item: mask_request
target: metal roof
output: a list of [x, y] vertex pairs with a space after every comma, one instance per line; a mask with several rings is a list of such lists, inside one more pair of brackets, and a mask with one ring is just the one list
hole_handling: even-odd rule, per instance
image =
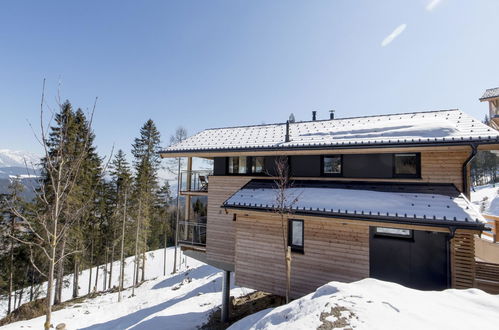
[[487, 89], [484, 93], [480, 99], [480, 101], [483, 101], [492, 98], [498, 98], [499, 96], [499, 87], [495, 88]]
[[[318, 181], [299, 180], [293, 182], [291, 187], [286, 190], [286, 206], [292, 214], [296, 214], [342, 218], [354, 218], [358, 220], [375, 221], [384, 221], [398, 223], [441, 226], [450, 226], [483, 229], [486, 221], [477, 209], [451, 184], [393, 183], [381, 183]], [[273, 180], [255, 179], [247, 184], [224, 202], [222, 208], [247, 209], [259, 211], [276, 211], [276, 184]]]
[[289, 142], [285, 142], [286, 130], [286, 123], [262, 125], [207, 129], [179, 143], [164, 149], [161, 153], [217, 152], [247, 150], [271, 150], [366, 147], [398, 145], [410, 146], [442, 144], [446, 145], [475, 143], [499, 143], [499, 132], [493, 129], [461, 111], [455, 110], [445, 110], [347, 118], [289, 123]]

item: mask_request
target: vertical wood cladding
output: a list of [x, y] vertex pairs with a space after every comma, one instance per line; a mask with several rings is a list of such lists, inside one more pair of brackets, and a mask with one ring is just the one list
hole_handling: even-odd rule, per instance
[[209, 184], [207, 228], [207, 241], [206, 248], [207, 258], [211, 260], [233, 264], [235, 252], [234, 250], [235, 244], [235, 224], [232, 220], [233, 216], [227, 213], [220, 207], [222, 203], [249, 181], [250, 177], [232, 176], [211, 176], [209, 179]]
[[[364, 224], [348, 224], [328, 219], [295, 217], [304, 220], [304, 254], [292, 253], [291, 288], [291, 297], [297, 297], [302, 296], [313, 291], [320, 286], [334, 280], [347, 282], [359, 280], [369, 276], [369, 227]], [[235, 260], [236, 284], [282, 295], [285, 293], [285, 272], [281, 220], [277, 215], [268, 214], [246, 216], [238, 215], [236, 223], [236, 256]], [[287, 219], [284, 224], [287, 233]]]

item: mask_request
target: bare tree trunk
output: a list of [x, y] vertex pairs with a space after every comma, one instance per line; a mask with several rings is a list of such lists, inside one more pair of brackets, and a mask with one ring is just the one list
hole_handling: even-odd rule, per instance
[[66, 242], [66, 235], [64, 235], [62, 241], [61, 251], [60, 256], [60, 260], [59, 260], [57, 273], [55, 290], [56, 290], [54, 297], [54, 305], [61, 303], [62, 291], [63, 286], [64, 264], [64, 258]]
[[[14, 252], [14, 240], [11, 236], [10, 241], [10, 253], [9, 278], [9, 282], [8, 303], [8, 307], [7, 314], [10, 314], [12, 310], [11, 302], [12, 298], [13, 284], [13, 272]], [[11, 226], [10, 230], [12, 236], [14, 233], [14, 217], [11, 217]]]
[[93, 292], [97, 292], [98, 290], [98, 285], [99, 269], [100, 268], [97, 261], [96, 271], [95, 284], [94, 282]]
[[139, 261], [140, 263], [138, 251], [139, 237], [140, 227], [141, 207], [141, 201], [139, 198], [139, 206], [138, 213], [136, 230], [135, 247], [135, 263], [134, 268], [135, 266], [134, 277], [134, 283], [132, 291], [132, 295], [134, 295], [134, 289], [137, 284], [138, 284], [139, 270]]
[[114, 260], [115, 252], [115, 242], [113, 242], [111, 252], [111, 257], [109, 271], [109, 279], [108, 288], [111, 289], [112, 287], [112, 281], [113, 265], [115, 258]]
[[107, 282], [108, 268], [108, 248], [106, 248], [105, 257], [105, 266], [103, 272], [103, 291], [107, 290], [106, 289]]
[[121, 233], [121, 245], [120, 266], [119, 287], [118, 291], [119, 289], [118, 301], [121, 302], [122, 292], [124, 281], [124, 246], [125, 226], [126, 222], [127, 200], [127, 193], [125, 190], [125, 196], [123, 212], [122, 232]]
[[144, 244], [142, 252], [142, 269], [141, 282], [144, 282], [145, 280], [145, 270], [146, 258], [147, 240], [147, 233], [144, 229], [143, 233], [144, 237]]
[[[56, 241], [54, 237], [52, 243], [51, 241], [51, 245], [49, 261], [49, 268], [47, 285], [46, 306], [47, 311], [46, 312], [46, 320], [44, 326], [45, 330], [49, 330], [51, 326], [52, 298], [53, 300], [53, 285], [54, 273], [56, 254]], [[57, 225], [55, 222], [55, 226]]]
[[30, 266], [30, 280], [31, 278], [30, 285], [30, 296], [29, 300], [30, 302], [33, 301], [34, 293], [34, 271], [32, 266]]
[[79, 261], [77, 257], [75, 257], [73, 275], [73, 292], [72, 296], [73, 298], [77, 298], [78, 297], [79, 289]]
[[[165, 219], [165, 227], [164, 236], [165, 234], [164, 241], [164, 271], [163, 273], [165, 277], [166, 275], [167, 255], [167, 240], [168, 226], [167, 219]], [[168, 213], [166, 213], [166, 217], [168, 218]]]
[[88, 290], [88, 294], [90, 294], [91, 290], [92, 277], [93, 259], [93, 239], [92, 237], [91, 246], [91, 251], [90, 262], [89, 277]]

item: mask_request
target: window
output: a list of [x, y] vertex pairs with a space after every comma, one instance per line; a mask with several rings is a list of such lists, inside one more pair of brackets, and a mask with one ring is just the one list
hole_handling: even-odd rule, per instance
[[420, 177], [420, 153], [405, 153], [403, 154], [394, 154], [394, 177], [412, 178], [416, 178]]
[[293, 252], [299, 252], [304, 253], [304, 224], [303, 220], [289, 219], [288, 224], [288, 244]]
[[323, 161], [322, 170], [324, 175], [335, 176], [340, 176], [342, 172], [342, 159], [341, 155], [336, 155], [334, 156], [325, 156], [323, 157]]
[[402, 238], [412, 238], [413, 236], [413, 231], [408, 229], [402, 229], [383, 227], [376, 227], [376, 228], [375, 232], [376, 236], [386, 236]]
[[228, 160], [228, 173], [231, 174], [246, 174], [247, 172], [247, 158], [245, 157], [241, 156], [239, 157], [229, 157]]
[[263, 156], [259, 156], [257, 157], [253, 157], [252, 159], [252, 163], [251, 172], [254, 174], [263, 174], [264, 172], [264, 158]]

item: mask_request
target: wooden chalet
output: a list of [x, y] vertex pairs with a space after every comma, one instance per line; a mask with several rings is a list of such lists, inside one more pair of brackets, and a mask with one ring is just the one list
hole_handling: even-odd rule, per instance
[[[426, 290], [473, 287], [474, 283], [474, 236], [485, 230], [485, 220], [469, 201], [470, 187], [470, 162], [478, 150], [499, 150], [499, 132], [457, 109], [348, 118], [319, 120], [262, 125], [208, 129], [162, 151], [162, 157], [188, 157], [188, 170], [183, 173], [181, 193], [186, 196], [188, 206], [192, 195], [205, 195], [209, 201], [206, 221], [192, 220], [188, 207], [179, 240], [183, 250], [187, 254], [226, 271], [226, 282], [230, 271], [235, 273], [235, 284], [284, 296], [286, 283], [280, 218], [275, 212], [275, 161], [277, 157], [287, 156], [292, 184], [285, 194], [295, 201], [286, 217], [287, 243], [292, 248], [291, 297], [300, 297], [333, 280], [349, 282], [371, 277], [400, 283], [406, 286]], [[211, 173], [192, 172], [192, 157], [212, 159], [214, 164]]]

